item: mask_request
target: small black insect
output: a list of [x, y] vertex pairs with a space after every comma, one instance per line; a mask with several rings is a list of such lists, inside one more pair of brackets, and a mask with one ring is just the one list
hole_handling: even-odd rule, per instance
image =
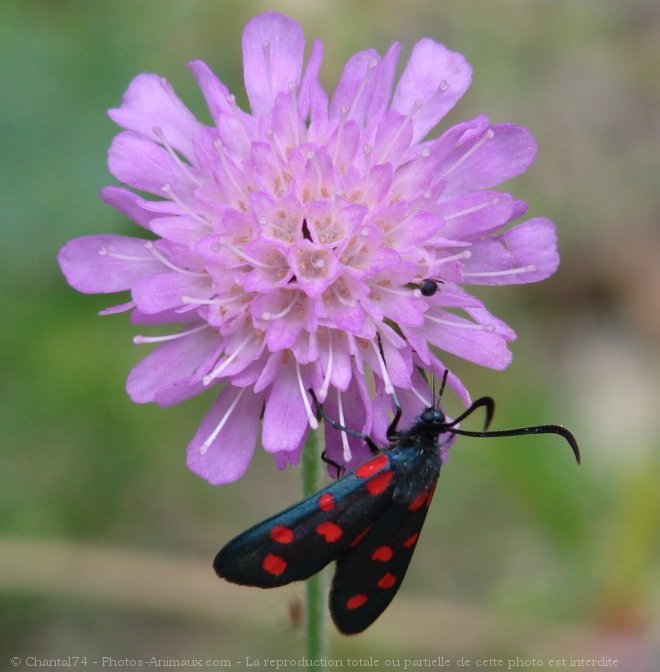
[[422, 296], [429, 297], [433, 296], [437, 291], [442, 281], [437, 280], [432, 278], [424, 279], [419, 287]]

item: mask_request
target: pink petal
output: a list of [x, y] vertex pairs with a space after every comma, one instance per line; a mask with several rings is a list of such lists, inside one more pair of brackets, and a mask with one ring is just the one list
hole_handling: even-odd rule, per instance
[[444, 218], [444, 225], [441, 231], [443, 236], [460, 240], [468, 240], [482, 235], [498, 228], [510, 221], [513, 215], [513, 199], [509, 194], [491, 191], [472, 192], [445, 200], [438, 203], [437, 210]]
[[[228, 386], [222, 392], [205, 417], [189, 446], [187, 463], [190, 470], [215, 485], [237, 481], [245, 472], [253, 456], [259, 427], [259, 421], [263, 400], [262, 395], [255, 395], [248, 389]], [[205, 443], [215, 432], [224, 419], [224, 425], [207, 447]]]
[[232, 109], [228, 101], [230, 94], [229, 90], [224, 83], [219, 80], [206, 63], [200, 60], [194, 60], [189, 62], [189, 67], [199, 86], [203, 94], [210, 113], [215, 122], [221, 114], [231, 114]]
[[262, 444], [265, 451], [273, 453], [294, 451], [299, 445], [308, 426], [308, 421], [299, 384], [297, 378], [295, 366], [290, 364], [281, 368], [280, 374], [275, 380], [268, 396], [263, 417]]
[[[507, 346], [506, 339], [498, 334], [479, 327], [476, 323], [452, 314], [433, 311], [433, 316], [442, 319], [443, 323], [439, 324], [428, 319], [421, 331], [427, 340], [440, 349], [477, 364], [498, 370], [504, 369], [510, 364], [512, 356]], [[444, 322], [450, 322], [457, 326], [452, 326]]]
[[210, 298], [214, 292], [207, 277], [198, 277], [176, 272], [166, 272], [143, 278], [134, 283], [132, 287], [132, 297], [141, 312], [155, 314], [182, 305], [182, 296], [193, 296], [199, 298]]
[[182, 209], [178, 205], [169, 201], [150, 201], [142, 198], [133, 192], [123, 188], [114, 186], [109, 186], [102, 189], [100, 194], [103, 201], [113, 207], [132, 220], [144, 228], [149, 229], [152, 220], [166, 214], [180, 213]]
[[218, 335], [213, 329], [205, 329], [177, 339], [166, 342], [156, 348], [135, 366], [129, 374], [126, 385], [127, 391], [132, 400], [137, 403], [146, 403], [154, 401], [159, 390], [181, 381], [188, 379], [200, 364], [218, 346]]
[[427, 38], [416, 44], [406, 67], [396, 88], [391, 108], [405, 116], [421, 101], [422, 106], [413, 116], [414, 134], [413, 141], [421, 139], [440, 121], [462, 96], [469, 86], [471, 81], [472, 69], [461, 54], [450, 51], [444, 46]]
[[165, 195], [163, 187], [168, 186], [181, 200], [187, 201], [192, 198], [196, 183], [190, 175], [191, 167], [186, 168], [162, 147], [147, 139], [132, 132], [126, 131], [115, 137], [109, 150], [108, 163], [111, 173], [119, 180], [137, 189], [161, 196]]
[[318, 78], [323, 56], [323, 45], [318, 39], [313, 42], [312, 48], [308, 62], [303, 73], [298, 93], [298, 109], [300, 117], [303, 121], [307, 118], [311, 105], [312, 90], [319, 86]]
[[190, 159], [194, 156], [192, 141], [204, 127], [184, 105], [174, 92], [170, 84], [158, 75], [143, 73], [134, 78], [124, 96], [120, 108], [108, 110], [110, 118], [124, 128], [142, 135], [155, 141], [159, 141], [158, 135], [154, 131], [155, 127], [161, 129], [167, 142], [175, 149]]
[[534, 159], [536, 151], [536, 143], [526, 128], [509, 124], [498, 124], [491, 127], [477, 137], [461, 145], [437, 166], [437, 171], [448, 179], [445, 197], [476, 190], [490, 188], [522, 173], [530, 166]]
[[304, 52], [304, 36], [301, 26], [296, 22], [278, 13], [268, 12], [248, 21], [243, 34], [243, 53], [245, 86], [253, 114], [257, 116], [268, 112], [272, 109], [275, 99], [280, 92], [288, 93], [291, 85], [297, 88], [300, 82]]
[[81, 237], [70, 241], [59, 252], [58, 259], [61, 269], [70, 285], [79, 291], [85, 293], [109, 293], [123, 291], [131, 288], [135, 282], [161, 271], [164, 266], [145, 249], [146, 240], [108, 234]]
[[469, 284], [498, 285], [536, 282], [547, 278], [555, 272], [559, 263], [555, 225], [547, 218], [535, 218], [510, 229], [503, 234], [473, 243], [471, 247], [472, 257], [464, 262], [464, 283]]
[[371, 120], [380, 117], [388, 106], [392, 95], [392, 88], [401, 47], [399, 43], [393, 43], [376, 69], [376, 81], [367, 112], [367, 120]]
[[150, 228], [155, 234], [168, 241], [177, 245], [193, 248], [195, 244], [208, 233], [208, 226], [197, 219], [187, 215], [179, 215], [168, 217], [157, 217], [153, 219], [150, 224]]
[[376, 69], [380, 61], [380, 55], [375, 51], [370, 49], [356, 53], [347, 61], [330, 104], [330, 118], [338, 118], [345, 115], [347, 119], [354, 119], [361, 125], [365, 123], [366, 113], [369, 108], [374, 90], [377, 83]]

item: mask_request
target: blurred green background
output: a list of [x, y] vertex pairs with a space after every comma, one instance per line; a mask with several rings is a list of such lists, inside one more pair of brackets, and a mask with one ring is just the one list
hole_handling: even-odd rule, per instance
[[510, 190], [531, 203], [530, 214], [551, 216], [559, 230], [562, 264], [555, 277], [539, 285], [479, 292], [493, 310], [518, 330], [513, 366], [499, 374], [457, 361], [455, 367], [475, 395], [492, 394], [498, 402], [495, 428], [561, 421], [577, 433], [584, 455], [579, 469], [558, 437], [485, 441], [463, 438], [453, 450], [404, 588], [383, 617], [364, 635], [348, 639], [331, 634], [332, 657], [420, 658], [424, 656], [545, 659], [578, 656], [619, 658], [622, 670], [660, 670], [660, 412], [660, 236], [658, 194], [660, 171], [660, 10], [653, 0], [320, 1], [122, 0], [113, 2], [4, 0], [0, 5], [0, 244], [3, 280], [0, 370], [0, 592], [2, 596], [0, 669], [9, 669], [9, 657], [216, 658], [229, 661], [303, 654], [303, 634], [296, 617], [302, 593], [298, 586], [267, 592], [227, 585], [215, 579], [209, 564], [217, 549], [234, 534], [295, 500], [300, 478], [295, 468], [281, 474], [259, 450], [247, 475], [237, 484], [214, 488], [186, 471], [185, 448], [213, 395], [168, 409], [131, 404], [122, 381], [150, 346], [134, 346], [127, 316], [97, 317], [112, 300], [80, 295], [67, 287], [56, 266], [56, 252], [70, 237], [101, 232], [141, 234], [98, 198], [99, 188], [112, 182], [104, 161], [115, 128], [106, 116], [135, 74], [145, 71], [163, 74], [195, 112], [208, 119], [185, 62], [203, 58], [244, 104], [240, 44], [243, 24], [267, 8], [282, 11], [303, 23], [308, 40], [319, 36], [326, 45], [322, 82], [331, 90], [348, 56], [370, 46], [383, 53], [394, 39], [403, 42], [405, 56], [419, 37], [430, 36], [465, 54], [475, 70], [473, 85], [446, 123], [480, 114], [529, 126], [540, 144], [537, 162]]

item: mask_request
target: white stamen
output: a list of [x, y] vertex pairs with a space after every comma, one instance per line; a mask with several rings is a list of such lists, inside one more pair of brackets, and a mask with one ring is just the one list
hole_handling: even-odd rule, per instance
[[382, 163], [386, 162], [390, 152], [408, 123], [417, 112], [421, 109], [423, 102], [418, 98], [413, 104], [409, 112], [401, 122], [398, 128], [384, 152], [380, 155], [379, 160]]
[[[346, 115], [340, 112], [340, 118], [335, 137], [335, 144], [332, 157], [332, 161], [333, 165], [337, 164], [339, 149], [341, 145], [342, 137], [346, 120]], [[343, 110], [345, 106], [342, 106], [342, 112]]]
[[470, 259], [472, 255], [471, 251], [467, 250], [462, 251], [462, 252], [439, 259], [434, 261], [434, 267], [453, 261], [466, 259]]
[[270, 97], [272, 98], [274, 94], [273, 93], [272, 70], [271, 57], [270, 49], [271, 45], [270, 41], [264, 40], [262, 43], [262, 51], [264, 59], [266, 73], [269, 92]]
[[493, 198], [471, 207], [466, 209], [449, 214], [444, 216], [444, 219], [448, 221], [449, 220], [456, 219], [480, 211], [487, 208], [495, 206], [499, 204], [499, 198]]
[[[224, 243], [227, 249], [228, 249], [236, 255], [251, 264], [255, 267], [270, 269], [274, 269], [279, 268], [275, 265], [271, 264], [267, 264], [259, 261], [242, 250], [241, 250], [230, 243], [225, 241]], [[213, 251], [219, 251], [219, 248]]]
[[200, 446], [199, 449], [200, 454], [204, 455], [210, 446], [215, 440], [231, 415], [242, 396], [247, 388], [242, 388], [222, 418], [212, 432]]
[[136, 335], [133, 339], [133, 343], [138, 344], [153, 343], [169, 341], [178, 339], [200, 331], [209, 327], [207, 323], [177, 333], [159, 336], [150, 336]]
[[381, 372], [381, 376], [383, 380], [386, 394], [394, 394], [394, 387], [391, 380], [384, 361], [379, 348], [374, 339], [372, 341], [370, 342], [376, 354], [379, 364]]
[[214, 144], [220, 159], [223, 168], [231, 184], [239, 195], [245, 196], [245, 191], [237, 180], [233, 170], [228, 161], [223, 143], [219, 140], [215, 140]]
[[154, 134], [162, 145], [188, 178], [194, 182], [200, 187], [202, 183], [197, 176], [190, 171], [191, 166], [182, 160], [169, 143], [165, 136], [162, 128], [158, 126], [154, 126], [153, 129]]
[[160, 79], [160, 85], [166, 92], [172, 101], [179, 109], [184, 115], [189, 115], [190, 111], [177, 96], [171, 84], [162, 76]]
[[423, 316], [427, 319], [439, 324], [456, 328], [487, 331], [493, 331], [492, 327], [489, 329], [483, 325], [470, 322], [459, 322], [443, 319], [427, 313]]
[[332, 339], [332, 331], [328, 329], [328, 346], [329, 350], [327, 367], [322, 385], [318, 393], [320, 403], [325, 402], [329, 388], [330, 383], [334, 357]]
[[499, 271], [467, 272], [462, 275], [465, 277], [495, 277], [513, 275], [520, 273], [524, 273], [537, 271], [537, 267], [533, 265], [526, 266], [503, 270]]
[[430, 407], [431, 405], [430, 401], [424, 396], [413, 386], [411, 386], [410, 390], [414, 393], [417, 398], [423, 403], [426, 408]]
[[144, 245], [145, 249], [149, 250], [151, 254], [167, 267], [182, 274], [197, 277], [208, 278], [208, 274], [204, 272], [196, 272], [181, 268], [169, 260], [157, 250], [151, 241], [147, 241]]
[[148, 258], [129, 255], [124, 255], [113, 251], [104, 246], [98, 249], [98, 254], [102, 256], [107, 256], [111, 257], [115, 259], [127, 261], [150, 261], [150, 259]]
[[377, 66], [378, 62], [374, 57], [369, 61], [367, 69], [354, 98], [352, 102], [347, 116], [350, 117], [365, 89], [369, 79]]
[[283, 311], [273, 314], [267, 311], [263, 312], [261, 316], [263, 320], [272, 320], [279, 319], [287, 315], [297, 302], [299, 295], [295, 292], [293, 298]]
[[[391, 287], [381, 284], [377, 285], [378, 291], [385, 292], [398, 296], [406, 296], [406, 297], [410, 296], [410, 290], [406, 288], [400, 289], [402, 288], [397, 288]], [[414, 290], [415, 292], [420, 290]]]
[[460, 165], [481, 148], [483, 144], [494, 137], [495, 133], [492, 128], [486, 131], [478, 141], [474, 143], [474, 145], [459, 158], [442, 174], [445, 177], [455, 170]]
[[250, 333], [240, 344], [232, 354], [227, 357], [207, 375], [203, 377], [202, 382], [204, 386], [208, 386], [214, 379], [218, 378], [221, 374], [230, 364], [234, 362], [240, 353], [251, 340], [252, 338], [252, 333]]
[[[217, 298], [213, 299], [204, 299], [184, 295], [180, 297], [183, 304], [198, 305], [216, 305], [224, 302]], [[229, 300], [234, 300], [239, 297], [234, 298]]]
[[300, 146], [300, 123], [297, 100], [297, 87], [294, 81], [288, 83], [288, 88], [290, 95], [291, 106], [290, 110], [291, 114], [291, 125], [294, 132], [294, 146]]
[[111, 306], [100, 311], [98, 314], [102, 316], [112, 315], [121, 313], [129, 311], [136, 307], [135, 301], [131, 301], [124, 304], [118, 304], [114, 306]]
[[298, 362], [296, 360], [296, 371], [300, 393], [302, 397], [309, 424], [311, 429], [318, 429], [318, 421], [312, 410], [304, 385]]
[[[352, 458], [352, 454], [347, 435], [345, 431], [340, 431], [340, 433], [343, 449], [343, 458], [346, 463]], [[339, 424], [346, 427], [342, 399], [340, 390], [337, 387], [337, 396], [339, 420]]]
[[173, 201], [178, 205], [190, 216], [197, 221], [207, 226], [210, 226], [210, 222], [200, 215], [196, 213], [177, 196], [170, 184], [166, 183], [160, 189], [167, 195], [169, 199]]

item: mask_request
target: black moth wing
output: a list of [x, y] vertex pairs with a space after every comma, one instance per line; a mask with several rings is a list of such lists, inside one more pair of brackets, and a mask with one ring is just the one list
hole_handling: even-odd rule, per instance
[[249, 529], [226, 544], [218, 553], [214, 562], [214, 569], [219, 576], [234, 583], [265, 588], [277, 587], [308, 578], [318, 572], [331, 562], [351, 551], [351, 547], [361, 540], [372, 521], [378, 518], [392, 504], [393, 482], [389, 454], [386, 450], [315, 494]]
[[[352, 552], [338, 559], [330, 593], [330, 611], [336, 626], [343, 634], [355, 634], [363, 631], [375, 621], [392, 601], [403, 581], [428, 511], [440, 471], [417, 492], [413, 499], [407, 498], [397, 501], [396, 496], [388, 508], [379, 515], [368, 534]], [[407, 478], [410, 467], [405, 464], [406, 450], [391, 452], [394, 471], [401, 470], [400, 478]]]

